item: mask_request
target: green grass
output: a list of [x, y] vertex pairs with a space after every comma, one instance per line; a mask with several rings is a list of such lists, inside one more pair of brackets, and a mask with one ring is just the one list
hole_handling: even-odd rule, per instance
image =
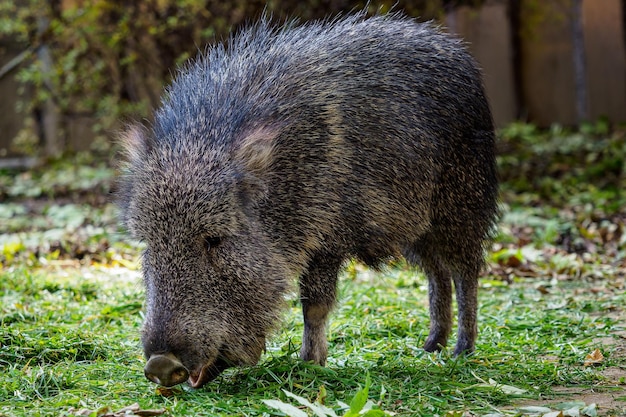
[[[625, 327], [614, 318], [595, 313], [626, 304], [624, 293], [610, 295], [584, 291], [598, 284], [587, 280], [556, 282], [550, 294], [542, 294], [528, 280], [517, 280], [509, 285], [496, 285], [485, 279], [481, 288], [480, 333], [475, 354], [467, 358], [451, 358], [448, 352], [429, 354], [421, 349], [428, 327], [425, 280], [415, 272], [398, 268], [375, 274], [352, 265], [341, 281], [341, 302], [331, 321], [329, 362], [326, 368], [306, 364], [296, 359], [303, 326], [296, 301], [286, 313], [282, 329], [272, 340], [259, 366], [230, 370], [201, 390], [176, 389], [167, 398], [142, 376], [143, 360], [139, 342], [142, 296], [136, 272], [105, 268], [48, 267], [35, 270], [19, 267], [7, 268], [1, 272], [0, 399], [0, 414], [38, 416], [68, 415], [70, 407], [96, 410], [106, 406], [115, 411], [138, 401], [142, 408], [166, 408], [169, 415], [261, 415], [274, 413], [262, 399], [279, 399], [290, 403], [283, 389], [314, 401], [323, 386], [328, 394], [326, 405], [337, 407], [338, 401], [349, 403], [368, 373], [371, 377], [370, 398], [384, 410], [401, 415], [440, 415], [455, 411], [471, 411], [477, 415], [497, 412], [519, 397], [487, 382], [491, 380], [527, 391], [520, 396], [535, 399], [550, 392], [553, 386], [603, 387], [602, 368], [625, 365], [623, 357], [612, 358], [613, 348], [598, 342]], [[583, 367], [585, 355], [599, 347], [606, 358], [600, 367]]]
[[[116, 225], [115, 212], [108, 195], [114, 173], [105, 165], [86, 160], [60, 161], [44, 170], [22, 173], [0, 173], [0, 416], [70, 416], [89, 409], [94, 417], [121, 415], [114, 413], [137, 402], [142, 410], [164, 410], [166, 416], [284, 416], [276, 407], [299, 406], [299, 411], [314, 415], [312, 409], [300, 403], [324, 404], [339, 416], [355, 415], [369, 397], [370, 417], [381, 416], [382, 411], [399, 416], [463, 417], [541, 415], [561, 409], [575, 409], [582, 415], [626, 416], [626, 228], [626, 207], [623, 133], [605, 134], [600, 127], [571, 133], [558, 129], [543, 133], [525, 125], [514, 125], [503, 132], [502, 143], [512, 151], [501, 156], [503, 217], [480, 289], [479, 336], [474, 355], [453, 359], [449, 350], [433, 355], [421, 349], [429, 329], [426, 279], [400, 262], [378, 273], [350, 263], [341, 277], [339, 303], [329, 323], [329, 360], [325, 368], [301, 362], [298, 357], [303, 325], [299, 305], [294, 294], [281, 324], [258, 366], [230, 369], [198, 391], [184, 386], [169, 390], [159, 389], [143, 376], [143, 359], [139, 337], [142, 320], [143, 292], [137, 265], [139, 249], [127, 241]], [[604, 355], [598, 364], [585, 366], [586, 357], [597, 349]]]

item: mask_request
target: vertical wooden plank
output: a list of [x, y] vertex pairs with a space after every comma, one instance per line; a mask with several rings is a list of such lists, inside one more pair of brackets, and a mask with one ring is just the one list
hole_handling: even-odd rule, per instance
[[490, 103], [496, 125], [501, 126], [511, 122], [516, 118], [517, 112], [514, 85], [511, 37], [511, 27], [507, 13], [507, 7], [505, 2], [487, 2], [480, 10], [467, 7], [460, 7], [447, 16], [446, 21], [449, 27], [469, 43], [470, 50], [482, 68], [486, 90]]
[[584, 0], [583, 5], [583, 26], [585, 41], [585, 51], [587, 59], [588, 83], [590, 116], [593, 121], [601, 116], [608, 117], [611, 122], [626, 122], [626, 47], [624, 43], [624, 29], [622, 20], [623, 14], [621, 0]]
[[569, 15], [568, 1], [558, 0], [552, 1], [521, 0], [521, 57], [522, 99], [526, 106], [529, 120], [544, 127], [556, 122], [565, 125], [576, 125], [576, 118], [573, 61], [571, 37], [571, 22]]
[[583, 0], [570, 0], [571, 37], [572, 49], [572, 57], [574, 76], [574, 83], [576, 102], [575, 101], [577, 123], [585, 122], [589, 120], [589, 111], [588, 84], [586, 54], [584, 38], [583, 17], [582, 19]]

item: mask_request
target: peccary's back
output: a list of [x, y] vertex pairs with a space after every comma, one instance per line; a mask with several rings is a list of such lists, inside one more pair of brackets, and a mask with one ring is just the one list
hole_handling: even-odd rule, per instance
[[264, 175], [269, 193], [258, 205], [260, 217], [272, 236], [305, 265], [307, 256], [323, 249], [357, 255], [369, 263], [400, 253], [401, 247], [437, 230], [445, 232], [448, 223], [467, 222], [471, 237], [482, 241], [495, 219], [496, 184], [493, 125], [477, 67], [461, 43], [430, 24], [418, 24], [404, 17], [380, 16], [368, 19], [356, 15], [344, 19], [276, 30], [264, 21], [232, 38], [227, 48], [216, 47], [186, 69], [169, 90], [169, 97], [157, 115], [156, 136], [176, 143], [183, 149], [192, 148], [226, 154], [238, 138], [259, 126], [270, 126], [280, 131], [273, 147], [272, 161]]

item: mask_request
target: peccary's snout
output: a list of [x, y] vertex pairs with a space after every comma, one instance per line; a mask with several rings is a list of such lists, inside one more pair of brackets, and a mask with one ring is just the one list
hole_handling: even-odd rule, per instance
[[145, 375], [150, 381], [166, 387], [171, 387], [187, 381], [189, 377], [189, 372], [177, 358], [173, 354], [169, 353], [167, 354], [157, 354], [150, 357], [144, 369]]

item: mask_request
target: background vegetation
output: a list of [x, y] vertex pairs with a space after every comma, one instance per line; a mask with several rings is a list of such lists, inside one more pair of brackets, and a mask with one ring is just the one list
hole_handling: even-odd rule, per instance
[[[117, 130], [122, 119], [149, 119], [151, 112], [158, 104], [163, 86], [168, 83], [174, 69], [199, 51], [203, 45], [226, 39], [231, 30], [256, 19], [265, 11], [279, 21], [296, 17], [303, 21], [364, 8], [366, 3], [346, 0], [318, 1], [262, 0], [222, 2], [199, 0], [147, 0], [132, 2], [118, 0], [62, 1], [25, 0], [18, 2], [0, 2], [0, 39], [21, 45], [26, 53], [20, 55], [21, 65], [16, 77], [25, 88], [23, 99], [19, 104], [24, 111], [33, 115], [17, 138], [14, 149], [28, 153], [47, 151], [48, 155], [57, 156], [68, 146], [62, 142], [47, 148], [38, 146], [42, 140], [54, 141], [64, 136], [72, 120], [85, 118], [97, 139], [93, 148], [107, 150], [111, 135]], [[375, 1], [368, 3], [369, 12], [386, 11], [393, 7], [424, 19], [439, 17], [452, 1], [434, 0], [422, 0], [413, 2]], [[52, 127], [43, 120], [44, 112], [54, 120]], [[476, 0], [453, 2], [457, 4], [481, 4]], [[89, 134], [84, 140], [93, 140]]]

